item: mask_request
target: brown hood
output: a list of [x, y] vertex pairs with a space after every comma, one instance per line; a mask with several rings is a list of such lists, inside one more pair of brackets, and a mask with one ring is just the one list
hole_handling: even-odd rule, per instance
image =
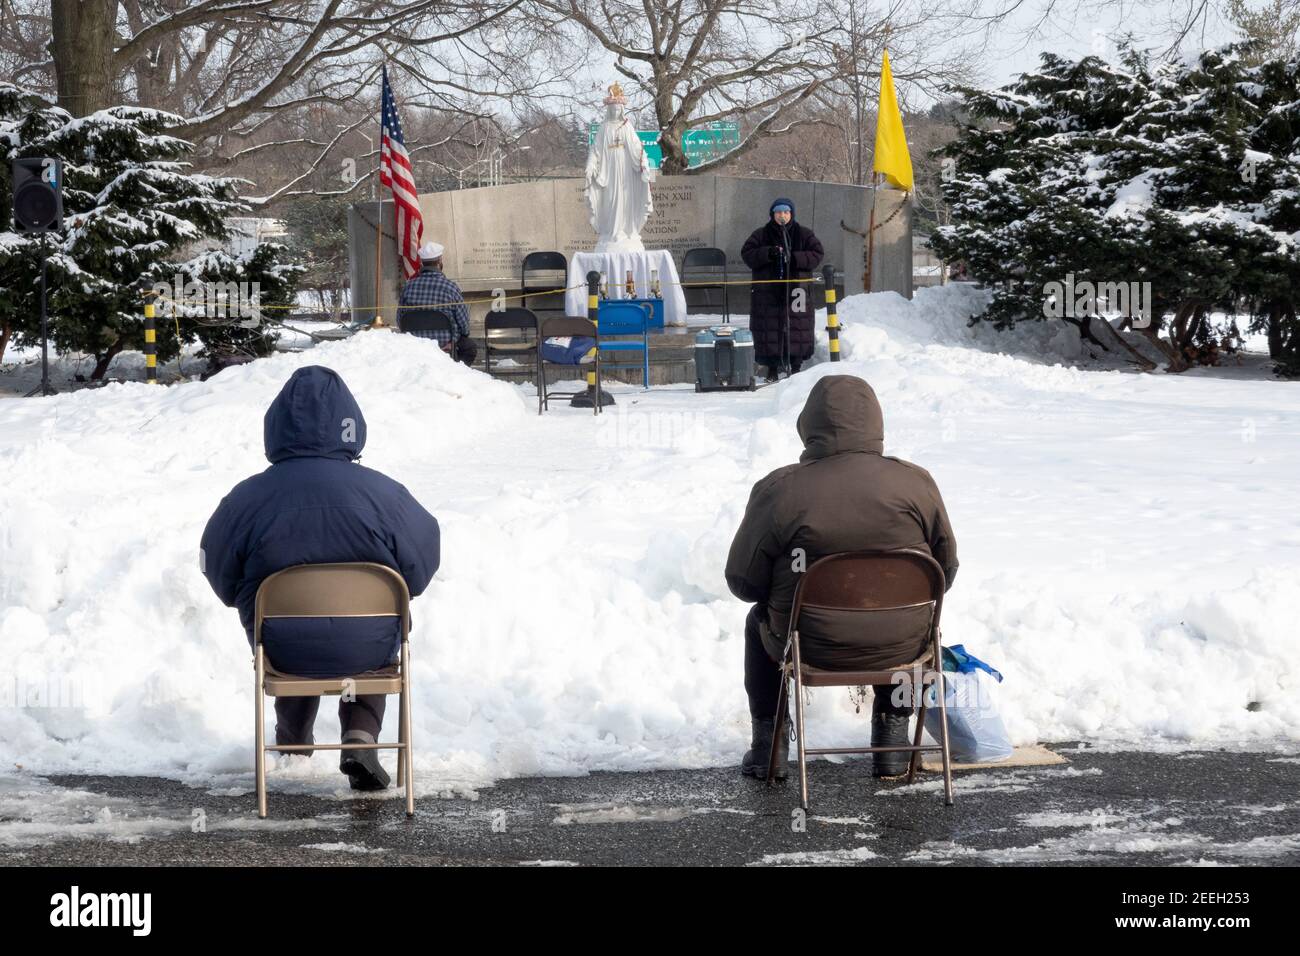
[[883, 414], [876, 396], [870, 385], [858, 377], [847, 375], [827, 375], [816, 382], [797, 421], [797, 429], [806, 449], [799, 460], [806, 462], [846, 452], [865, 452], [879, 455], [883, 453]]

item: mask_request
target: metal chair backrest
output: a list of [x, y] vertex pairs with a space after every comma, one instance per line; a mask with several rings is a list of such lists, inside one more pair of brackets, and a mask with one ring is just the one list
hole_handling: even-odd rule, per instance
[[834, 554], [819, 559], [804, 573], [797, 586], [790, 616], [790, 629], [802, 631], [805, 612], [817, 612], [811, 615], [824, 621], [850, 622], [867, 630], [874, 625], [884, 625], [896, 632], [901, 628], [914, 630], [919, 649], [937, 636], [945, 586], [944, 572], [931, 555], [918, 550], [902, 549], [887, 551], [863, 551]]
[[[714, 247], [700, 247], [687, 250], [682, 261], [681, 280], [684, 284], [683, 293], [691, 309], [700, 306], [711, 309], [715, 304], [710, 299], [709, 293], [714, 290], [721, 290], [721, 304], [725, 323], [730, 321], [727, 279], [727, 255], [724, 250]], [[718, 282], [706, 282], [701, 280], [716, 277]]]
[[[568, 263], [566, 257], [558, 251], [536, 251], [525, 255], [521, 268], [520, 290], [522, 303], [535, 312], [563, 312], [565, 297], [564, 288], [567, 282]], [[552, 273], [550, 277], [535, 285], [529, 285], [529, 273]]]
[[615, 300], [606, 303], [601, 311], [600, 328], [602, 339], [608, 336], [646, 336], [654, 312], [649, 302], [622, 302]]
[[727, 269], [727, 255], [724, 250], [714, 247], [697, 247], [687, 251], [683, 258], [683, 272], [693, 267]]
[[526, 308], [512, 307], [499, 311], [489, 311], [485, 317], [485, 328], [486, 332], [509, 330], [531, 330], [535, 332], [539, 329], [539, 317], [531, 310]]
[[427, 333], [445, 332], [454, 336], [454, 323], [450, 316], [444, 311], [434, 308], [408, 308], [399, 310], [398, 323], [400, 332], [427, 336]]
[[542, 319], [540, 334], [541, 339], [568, 336], [582, 336], [596, 338], [598, 334], [596, 326], [588, 318], [570, 316]]
[[400, 620], [402, 642], [407, 641], [409, 622], [409, 594], [405, 581], [398, 572], [381, 564], [357, 562], [297, 565], [269, 575], [259, 586], [255, 600], [254, 641], [260, 645], [263, 620], [270, 618], [372, 617], [393, 616]]

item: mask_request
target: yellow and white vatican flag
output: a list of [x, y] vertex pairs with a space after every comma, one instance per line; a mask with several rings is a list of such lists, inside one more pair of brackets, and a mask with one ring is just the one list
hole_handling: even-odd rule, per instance
[[890, 185], [909, 192], [913, 191], [913, 171], [901, 115], [896, 96], [888, 54], [885, 50], [881, 74], [873, 171], [882, 174]]

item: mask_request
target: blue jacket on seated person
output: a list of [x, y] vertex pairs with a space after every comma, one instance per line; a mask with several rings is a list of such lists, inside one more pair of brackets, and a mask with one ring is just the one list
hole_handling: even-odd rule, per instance
[[[366, 442], [366, 424], [358, 404], [337, 372], [319, 365], [297, 369], [270, 406], [264, 418], [265, 453], [271, 464], [266, 470], [241, 482], [224, 498], [208, 522], [201, 539], [201, 569], [219, 598], [228, 606], [237, 606], [251, 645], [253, 638], [254, 602], [259, 585], [269, 575], [294, 565], [342, 562], [379, 562], [401, 573], [413, 598], [425, 591], [440, 563], [440, 526], [402, 484], [356, 463]], [[393, 663], [400, 648], [400, 626], [393, 618], [341, 618], [279, 618], [264, 622], [262, 636], [267, 659], [277, 671], [306, 677], [342, 677]]]

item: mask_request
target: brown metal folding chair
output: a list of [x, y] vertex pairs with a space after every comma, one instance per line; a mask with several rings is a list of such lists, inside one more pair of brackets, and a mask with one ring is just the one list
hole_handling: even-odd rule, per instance
[[[544, 410], [549, 410], [549, 399], [553, 397], [573, 398], [574, 393], [567, 391], [549, 391], [546, 375], [546, 365], [560, 365], [543, 359], [540, 343], [548, 338], [570, 336], [594, 338], [596, 349], [591, 369], [594, 371], [596, 394], [600, 394], [602, 386], [599, 331], [597, 325], [587, 318], [562, 316], [541, 320], [537, 353], [538, 407], [540, 416]], [[600, 414], [602, 409], [600, 401], [595, 401], [593, 413]], [[584, 367], [580, 364], [572, 367]]]
[[[789, 633], [782, 665], [782, 679], [775, 718], [774, 740], [783, 732], [790, 678], [794, 683], [796, 733], [802, 808], [808, 810], [807, 755], [851, 754], [908, 751], [912, 754], [906, 782], [913, 782], [923, 752], [936, 750], [942, 753], [945, 805], [954, 805], [939, 622], [945, 586], [944, 571], [930, 555], [918, 550], [907, 550], [847, 552], [823, 557], [806, 570], [797, 587], [789, 621]], [[823, 686], [858, 686], [892, 684], [900, 673], [909, 691], [922, 687], [921, 703], [913, 743], [905, 746], [850, 748], [807, 748], [805, 742], [803, 688]], [[861, 644], [838, 644], [835, 656], [851, 656], [854, 647], [870, 653], [873, 635], [888, 633], [890, 646], [914, 646], [912, 658], [895, 666], [860, 669], [815, 666], [805, 662], [800, 630], [804, 617], [819, 618], [824, 625], [833, 621], [837, 634], [850, 628], [863, 636]], [[941, 724], [940, 744], [921, 746], [929, 686], [937, 685]], [[776, 746], [769, 756], [768, 785], [773, 784]], [[823, 652], [827, 642], [819, 637]]]
[[[338, 563], [293, 566], [271, 575], [262, 581], [256, 596], [254, 630], [256, 781], [259, 818], [267, 817], [265, 752], [296, 752], [320, 750], [397, 749], [397, 787], [406, 786], [406, 816], [414, 816], [409, 639], [409, 592], [400, 573], [376, 563]], [[280, 617], [369, 617], [392, 616], [400, 621], [401, 641], [400, 663], [357, 675], [331, 679], [305, 678], [279, 673], [267, 664], [261, 639], [263, 620]], [[399, 742], [395, 744], [375, 743], [268, 745], [265, 739], [265, 697], [339, 695], [400, 694]]]

